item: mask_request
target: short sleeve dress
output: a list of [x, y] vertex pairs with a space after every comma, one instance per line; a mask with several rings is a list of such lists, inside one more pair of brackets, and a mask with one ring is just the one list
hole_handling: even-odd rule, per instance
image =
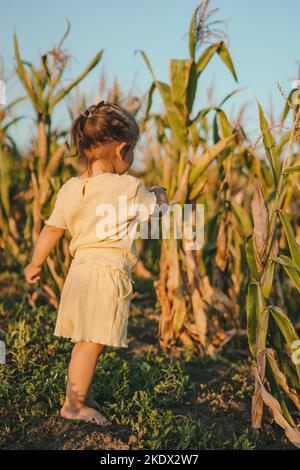
[[156, 206], [156, 196], [146, 188], [139, 178], [126, 174], [120, 175], [108, 172], [92, 177], [83, 179], [79, 177], [70, 178], [60, 189], [56, 197], [55, 204], [51, 214], [44, 224], [55, 226], [67, 230], [71, 237], [69, 249], [73, 259], [61, 293], [54, 335], [69, 338], [74, 342], [85, 341], [99, 343], [118, 348], [128, 347], [127, 334], [128, 319], [131, 299], [133, 293], [131, 271], [137, 260], [135, 239], [138, 226], [147, 223]]

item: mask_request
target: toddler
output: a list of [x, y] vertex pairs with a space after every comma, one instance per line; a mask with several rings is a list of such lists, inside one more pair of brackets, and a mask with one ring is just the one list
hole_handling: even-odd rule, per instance
[[72, 260], [61, 295], [54, 335], [70, 339], [74, 344], [69, 365], [65, 400], [59, 414], [66, 419], [80, 419], [104, 426], [112, 424], [101, 412], [98, 404], [92, 397], [91, 386], [98, 357], [107, 345], [117, 348], [127, 347], [127, 324], [132, 291], [131, 271], [137, 260], [136, 247], [134, 237], [138, 223], [150, 220], [150, 216], [159, 218], [168, 202], [164, 188], [156, 187], [148, 190], [139, 179], [126, 173], [134, 161], [134, 149], [139, 137], [139, 128], [133, 116], [117, 104], [102, 101], [80, 114], [71, 127], [71, 141], [83, 164], [84, 170], [81, 175], [72, 177], [63, 184], [57, 195], [54, 208], [37, 240], [31, 260], [24, 272], [28, 283], [38, 282], [43, 264], [66, 230], [72, 235], [69, 248]]

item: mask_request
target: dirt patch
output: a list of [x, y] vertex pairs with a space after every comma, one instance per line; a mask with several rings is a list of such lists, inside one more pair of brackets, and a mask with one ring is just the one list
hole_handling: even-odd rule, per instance
[[127, 450], [135, 447], [128, 444], [131, 435], [129, 430], [118, 426], [112, 425], [109, 430], [87, 423], [72, 423], [57, 416], [38, 418], [27, 429], [24, 437], [20, 436], [15, 440], [16, 436], [11, 436], [7, 442], [6, 449], [45, 450], [87, 450], [106, 449]]

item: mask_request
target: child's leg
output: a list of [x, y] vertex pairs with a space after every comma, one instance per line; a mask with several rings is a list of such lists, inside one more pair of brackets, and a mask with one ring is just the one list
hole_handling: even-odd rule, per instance
[[100, 425], [110, 424], [108, 420], [96, 410], [85, 405], [86, 398], [92, 381], [97, 361], [98, 358], [104, 347], [104, 345], [94, 343], [80, 342], [75, 345], [73, 349], [69, 366], [69, 370], [66, 397], [65, 402], [60, 412], [61, 416], [70, 419], [82, 419], [88, 421], [93, 421]]
[[[91, 383], [86, 397], [85, 404], [87, 406], [95, 409], [99, 411], [99, 412], [101, 411], [100, 406], [100, 405], [94, 398], [92, 387], [93, 384]], [[105, 350], [106, 345], [103, 345], [103, 350], [102, 348], [101, 353], [102, 355], [104, 348]]]
[[[87, 403], [93, 400], [92, 385], [92, 383], [96, 366], [96, 363], [95, 364], [94, 368], [92, 365], [92, 376], [90, 379], [90, 383], [86, 396], [85, 400], [85, 404], [89, 406], [91, 406]], [[83, 343], [86, 344], [91, 344], [91, 345], [96, 347], [96, 352], [95, 350], [97, 357], [96, 362], [99, 356], [103, 351], [105, 347], [106, 346], [102, 344], [88, 343]], [[78, 350], [78, 349], [82, 343], [76, 343], [74, 347], [73, 348], [72, 352], [71, 361], [73, 358], [73, 363], [75, 359], [75, 355]], [[97, 352], [98, 346], [100, 350], [98, 354], [97, 353]]]

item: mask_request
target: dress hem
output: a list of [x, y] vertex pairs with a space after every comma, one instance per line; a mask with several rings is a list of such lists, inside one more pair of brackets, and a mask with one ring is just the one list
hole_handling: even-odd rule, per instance
[[83, 342], [88, 342], [105, 345], [105, 346], [109, 346], [117, 348], [128, 348], [128, 343], [127, 345], [123, 344], [114, 344], [103, 341], [96, 339], [92, 338], [92, 339], [81, 338], [81, 339], [74, 338], [73, 336], [60, 334], [53, 333], [53, 335], [57, 337], [61, 337], [67, 339], [72, 339], [70, 340], [74, 343]]

